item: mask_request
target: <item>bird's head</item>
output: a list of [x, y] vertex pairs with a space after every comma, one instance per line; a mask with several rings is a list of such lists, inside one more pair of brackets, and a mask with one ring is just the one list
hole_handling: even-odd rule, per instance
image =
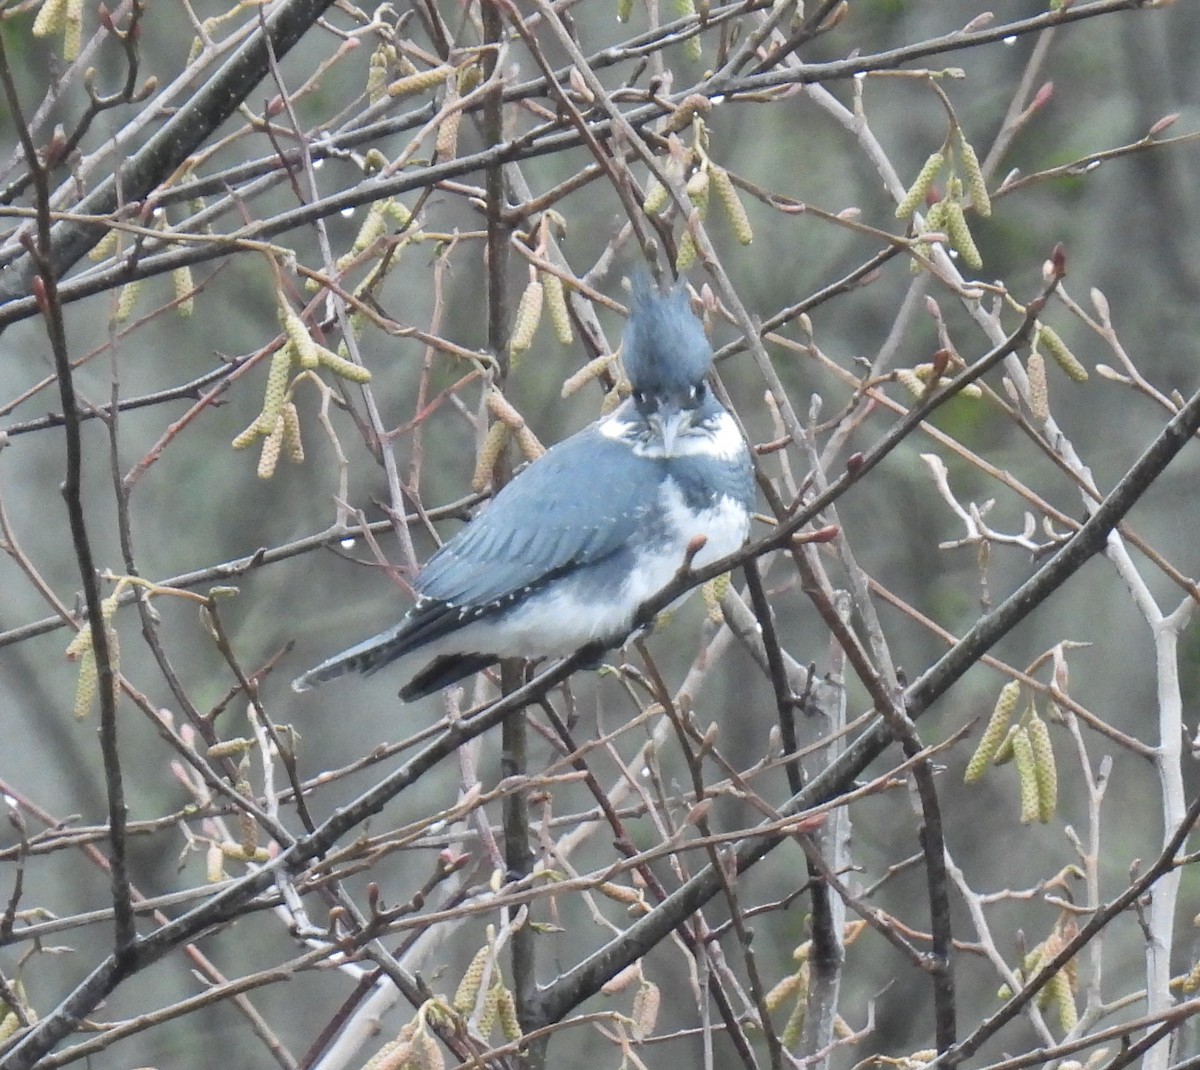
[[687, 292], [681, 287], [662, 292], [655, 290], [647, 278], [641, 276], [634, 279], [632, 309], [623, 337], [622, 360], [631, 384], [631, 396], [638, 413], [661, 442], [664, 454], [671, 455], [676, 438], [685, 433], [702, 417], [709, 398], [706, 377], [712, 365], [712, 352], [701, 323], [691, 310]]

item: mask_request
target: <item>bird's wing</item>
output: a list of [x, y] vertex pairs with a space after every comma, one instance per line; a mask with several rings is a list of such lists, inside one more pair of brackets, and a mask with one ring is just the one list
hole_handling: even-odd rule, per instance
[[653, 460], [636, 456], [622, 444], [605, 437], [593, 426], [556, 445], [503, 488], [486, 510], [434, 553], [414, 583], [422, 598], [459, 607], [481, 607], [539, 584], [568, 566], [599, 561], [620, 549], [645, 521], [656, 501], [661, 467]]

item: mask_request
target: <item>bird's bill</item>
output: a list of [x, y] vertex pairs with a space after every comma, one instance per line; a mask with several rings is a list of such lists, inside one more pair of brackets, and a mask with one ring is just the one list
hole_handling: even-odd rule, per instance
[[661, 402], [653, 418], [653, 423], [662, 442], [664, 454], [669, 456], [673, 451], [675, 441], [688, 424], [690, 420], [690, 412], [671, 400], [667, 399]]

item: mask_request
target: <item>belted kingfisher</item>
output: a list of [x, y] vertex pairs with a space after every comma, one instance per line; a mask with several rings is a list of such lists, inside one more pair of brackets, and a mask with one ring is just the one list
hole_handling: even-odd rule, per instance
[[750, 452], [732, 417], [712, 394], [705, 380], [712, 363], [712, 350], [681, 286], [660, 294], [643, 278], [634, 282], [632, 311], [623, 336], [622, 357], [632, 394], [610, 414], [550, 449], [502, 488], [488, 507], [434, 553], [413, 583], [419, 599], [399, 624], [334, 656], [297, 678], [292, 687], [299, 692], [352, 671], [371, 673], [398, 658], [417, 652], [433, 660], [400, 691], [402, 701], [415, 701], [504, 658], [570, 654], [592, 643], [608, 648], [620, 645], [633, 629], [638, 608], [675, 578], [696, 535], [706, 539], [691, 563], [696, 568], [738, 550], [748, 538], [754, 491]]

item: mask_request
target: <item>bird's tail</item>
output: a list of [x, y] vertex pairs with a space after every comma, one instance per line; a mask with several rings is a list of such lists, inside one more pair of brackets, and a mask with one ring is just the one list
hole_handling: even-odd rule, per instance
[[351, 672], [372, 673], [412, 650], [411, 626], [406, 620], [386, 631], [367, 639], [319, 664], [292, 681], [292, 689], [297, 692], [305, 692], [316, 686]]

